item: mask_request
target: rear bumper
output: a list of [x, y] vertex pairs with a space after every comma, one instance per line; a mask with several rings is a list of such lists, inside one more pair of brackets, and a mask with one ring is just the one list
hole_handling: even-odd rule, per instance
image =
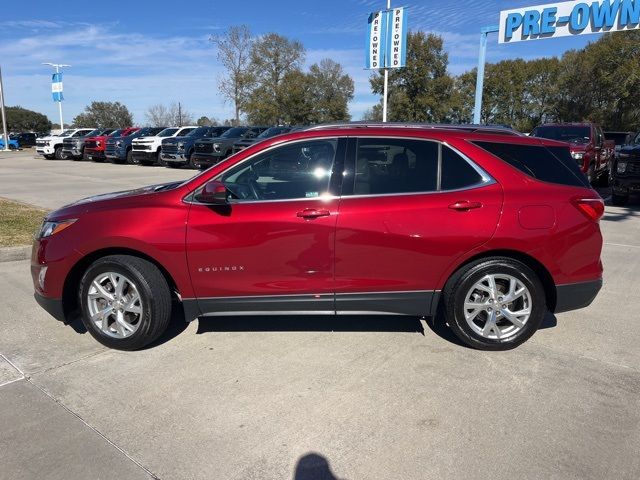
[[556, 290], [557, 298], [554, 313], [559, 313], [583, 308], [589, 306], [593, 301], [602, 287], [602, 278], [592, 281], [569, 284], [561, 285], [556, 285]]
[[57, 320], [62, 322], [66, 322], [66, 320], [63, 308], [62, 299], [58, 298], [49, 298], [42, 295], [35, 291], [34, 297], [38, 304], [46, 311]]

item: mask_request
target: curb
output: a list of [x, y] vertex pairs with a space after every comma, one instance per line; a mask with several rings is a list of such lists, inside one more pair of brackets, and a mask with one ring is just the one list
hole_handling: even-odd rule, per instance
[[24, 246], [8, 247], [4, 247], [0, 248], [0, 263], [3, 262], [16, 261], [29, 259], [31, 256], [31, 252], [32, 248], [29, 244]]

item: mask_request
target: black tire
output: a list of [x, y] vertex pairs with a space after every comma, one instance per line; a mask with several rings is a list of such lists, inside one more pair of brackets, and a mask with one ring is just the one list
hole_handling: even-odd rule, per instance
[[55, 159], [55, 155], [44, 155], [44, 157], [45, 159], [50, 160]]
[[589, 184], [594, 185], [596, 178], [595, 167], [593, 163], [591, 163], [588, 168], [586, 175], [589, 182]]
[[198, 167], [194, 162], [193, 157], [193, 153], [194, 152], [190, 151], [187, 156], [187, 166], [192, 169], [198, 169]]
[[181, 168], [183, 165], [182, 163], [178, 162], [172, 162], [168, 161], [170, 162], [164, 162], [164, 165], [167, 167], [177, 169], [177, 168]]
[[[482, 350], [506, 350], [514, 348], [526, 341], [536, 332], [543, 320], [547, 310], [545, 292], [542, 284], [536, 273], [523, 263], [507, 257], [492, 257], [473, 262], [457, 271], [448, 281], [443, 293], [443, 304], [446, 322], [458, 338], [468, 346]], [[464, 304], [466, 295], [478, 281], [487, 274], [506, 274], [517, 279], [529, 290], [531, 301], [531, 312], [528, 319], [522, 328], [513, 335], [503, 339], [484, 337], [472, 329], [467, 322], [464, 315]]]
[[82, 149], [81, 154], [78, 158], [78, 156], [71, 156], [70, 159], [74, 161], [83, 161], [84, 159], [84, 149]]
[[58, 160], [63, 160], [68, 158], [66, 154], [63, 153], [62, 148], [64, 147], [60, 146], [56, 146], [54, 150], [54, 158]]
[[126, 157], [126, 163], [130, 165], [135, 165], [139, 163], [135, 158], [134, 160], [133, 154], [131, 149], [130, 148], [127, 152]]
[[629, 195], [620, 195], [613, 193], [612, 194], [612, 204], [615, 206], [623, 206], [627, 205], [629, 199]]
[[[167, 281], [157, 267], [149, 261], [137, 257], [126, 255], [110, 255], [97, 260], [87, 269], [80, 282], [79, 295], [83, 323], [92, 336], [99, 342], [107, 347], [122, 350], [136, 350], [144, 347], [158, 338], [167, 329], [171, 316], [171, 294]], [[91, 321], [88, 302], [88, 295], [91, 284], [96, 277], [105, 272], [111, 272], [124, 275], [134, 283], [138, 291], [143, 312], [138, 321], [139, 323], [134, 333], [127, 337], [121, 338], [115, 338], [106, 334]]]

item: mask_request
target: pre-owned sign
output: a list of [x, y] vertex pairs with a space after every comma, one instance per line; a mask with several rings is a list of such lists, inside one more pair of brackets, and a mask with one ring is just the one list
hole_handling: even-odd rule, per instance
[[640, 29], [640, 0], [604, 0], [589, 2], [577, 0], [502, 11], [500, 14], [499, 43], [511, 43], [521, 41], [596, 33], [631, 30]]

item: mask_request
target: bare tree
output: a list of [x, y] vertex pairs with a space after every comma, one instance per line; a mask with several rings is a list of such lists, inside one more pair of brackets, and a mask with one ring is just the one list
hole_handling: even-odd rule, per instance
[[222, 35], [211, 36], [210, 41], [217, 46], [217, 58], [226, 69], [226, 73], [218, 79], [218, 89], [225, 98], [233, 103], [235, 112], [235, 122], [239, 125], [243, 100], [252, 83], [249, 66], [251, 58], [250, 53], [254, 42], [249, 29], [245, 24], [238, 26], [232, 26]]
[[180, 126], [194, 123], [194, 118], [192, 113], [188, 111], [179, 103], [174, 102], [167, 106], [163, 104], [156, 104], [149, 107], [145, 113], [146, 118], [149, 125], [158, 127], [167, 126]]

